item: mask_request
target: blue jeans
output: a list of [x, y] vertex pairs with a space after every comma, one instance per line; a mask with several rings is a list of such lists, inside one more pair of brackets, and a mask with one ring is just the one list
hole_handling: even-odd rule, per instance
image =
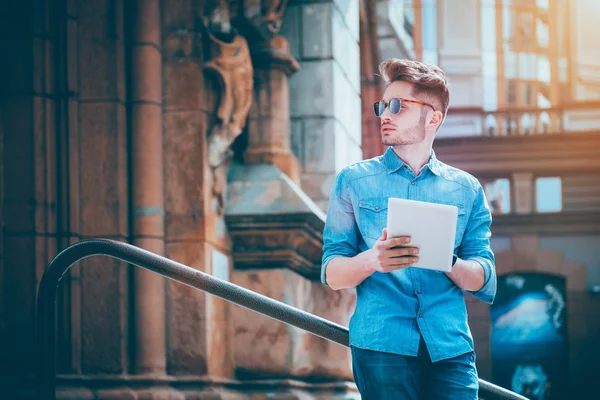
[[475, 352], [469, 352], [450, 359], [432, 363], [422, 338], [417, 357], [406, 356], [351, 347], [354, 378], [363, 400], [381, 400], [420, 399], [476, 400], [478, 396], [478, 377], [475, 362]]

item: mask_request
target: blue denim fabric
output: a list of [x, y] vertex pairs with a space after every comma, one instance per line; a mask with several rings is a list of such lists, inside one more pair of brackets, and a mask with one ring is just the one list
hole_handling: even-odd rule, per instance
[[[352, 257], [372, 247], [387, 224], [387, 198], [392, 197], [454, 205], [458, 207], [459, 212], [454, 251], [460, 258], [480, 262], [485, 272], [485, 285], [472, 295], [491, 305], [495, 297], [497, 284], [493, 254], [489, 244], [491, 216], [481, 185], [474, 177], [465, 172], [449, 166], [436, 159], [434, 154], [418, 176], [389, 148], [382, 156], [352, 164], [341, 171], [336, 178], [329, 201], [329, 208], [325, 227], [321, 279], [325, 283], [325, 271], [330, 260], [337, 256]], [[349, 325], [351, 345], [359, 348], [411, 356], [417, 355], [421, 334], [433, 362], [458, 356], [473, 350], [473, 340], [467, 321], [467, 313], [463, 292], [442, 272], [417, 268], [407, 268], [389, 273], [376, 272], [357, 286], [357, 304]]]
[[421, 345], [416, 357], [366, 350], [352, 347], [353, 374], [361, 395], [362, 400], [457, 400], [477, 400], [479, 388], [478, 377], [475, 362], [475, 355], [473, 351], [445, 360], [435, 363], [431, 362], [425, 346]]

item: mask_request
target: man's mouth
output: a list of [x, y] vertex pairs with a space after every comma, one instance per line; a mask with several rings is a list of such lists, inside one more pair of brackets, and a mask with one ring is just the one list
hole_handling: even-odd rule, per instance
[[381, 132], [384, 133], [393, 132], [395, 129], [396, 128], [390, 125], [382, 125], [381, 128]]

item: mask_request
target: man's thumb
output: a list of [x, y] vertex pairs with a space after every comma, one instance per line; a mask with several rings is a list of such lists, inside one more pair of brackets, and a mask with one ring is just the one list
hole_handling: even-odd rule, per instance
[[387, 229], [385, 228], [383, 228], [381, 237], [380, 238], [381, 241], [387, 240]]

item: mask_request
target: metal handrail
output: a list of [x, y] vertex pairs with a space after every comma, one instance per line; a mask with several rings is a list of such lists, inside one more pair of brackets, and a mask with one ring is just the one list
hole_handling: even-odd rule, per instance
[[[226, 281], [221, 280], [210, 275], [127, 243], [104, 239], [93, 239], [79, 242], [68, 247], [58, 254], [47, 267], [40, 283], [37, 300], [36, 327], [37, 349], [41, 359], [39, 365], [39, 393], [41, 399], [55, 400], [56, 378], [55, 364], [56, 357], [55, 348], [56, 298], [58, 285], [62, 277], [74, 263], [90, 256], [99, 255], [109, 256], [151, 271], [194, 288], [199, 289], [234, 303], [345, 346], [349, 347], [349, 336], [348, 329], [340, 325]], [[487, 399], [527, 399], [515, 393], [486, 381], [479, 379], [480, 397]]]

